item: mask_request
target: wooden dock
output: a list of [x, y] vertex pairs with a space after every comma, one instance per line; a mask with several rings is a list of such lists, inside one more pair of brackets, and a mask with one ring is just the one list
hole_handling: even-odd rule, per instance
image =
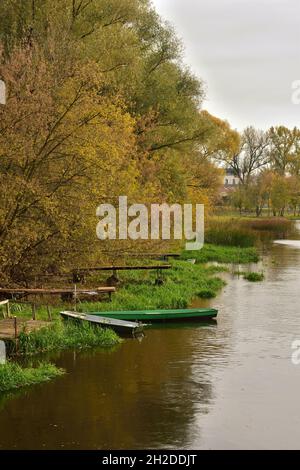
[[21, 332], [25, 331], [27, 333], [38, 330], [42, 328], [50, 326], [51, 323], [46, 321], [31, 320], [18, 318], [8, 318], [0, 321], [0, 340], [14, 340], [18, 338]]

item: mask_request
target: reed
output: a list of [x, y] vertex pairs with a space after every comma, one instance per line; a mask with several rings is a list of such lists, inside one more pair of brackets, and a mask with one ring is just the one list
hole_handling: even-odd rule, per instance
[[289, 233], [292, 227], [292, 221], [282, 217], [272, 217], [274, 218], [251, 219], [243, 219], [241, 223], [245, 227], [252, 230], [259, 231], [263, 231], [272, 232], [275, 234], [281, 233], [284, 234]]
[[226, 219], [223, 218], [219, 219], [214, 219], [209, 222], [208, 228], [205, 234], [205, 239], [206, 243], [220, 246], [228, 246], [244, 248], [253, 247], [257, 241], [257, 237], [253, 231], [247, 227], [243, 225], [239, 219], [235, 218], [231, 219]]
[[120, 342], [120, 340], [114, 332], [108, 329], [96, 328], [87, 323], [64, 322], [60, 320], [53, 323], [51, 327], [35, 331], [28, 334], [24, 332], [20, 334], [18, 346], [18, 354], [29, 355], [45, 352], [74, 348], [85, 348], [98, 346], [105, 347], [111, 347]]

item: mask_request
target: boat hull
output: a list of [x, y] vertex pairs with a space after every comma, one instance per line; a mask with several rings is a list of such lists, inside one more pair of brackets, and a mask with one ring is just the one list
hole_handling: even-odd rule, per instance
[[217, 318], [218, 312], [216, 309], [186, 309], [184, 310], [158, 310], [140, 311], [96, 312], [91, 312], [90, 315], [129, 321], [137, 321], [145, 323], [171, 322], [192, 321], [205, 321]]
[[102, 328], [107, 328], [113, 330], [121, 336], [138, 336], [143, 334], [143, 327], [144, 325], [140, 323], [111, 318], [111, 317], [96, 316], [94, 315], [81, 313], [71, 312], [59, 312], [63, 319], [78, 322], [88, 322], [94, 326], [98, 326]]

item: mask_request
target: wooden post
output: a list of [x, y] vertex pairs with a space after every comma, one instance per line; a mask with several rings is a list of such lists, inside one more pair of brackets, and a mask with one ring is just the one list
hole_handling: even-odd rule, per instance
[[16, 354], [18, 350], [18, 333], [17, 322], [17, 318], [15, 315], [14, 320], [14, 328], [15, 338], [15, 342]]
[[6, 305], [7, 318], [10, 318], [11, 317], [10, 313], [10, 309], [9, 300]]
[[32, 318], [35, 322], [36, 318], [36, 306], [34, 302], [32, 304]]
[[52, 321], [52, 317], [50, 307], [51, 306], [47, 305], [48, 319], [51, 323]]
[[15, 315], [14, 320], [14, 328], [15, 340], [16, 340], [18, 336], [17, 322], [17, 318]]
[[78, 285], [74, 284], [74, 310], [76, 313], [77, 309], [77, 286]]

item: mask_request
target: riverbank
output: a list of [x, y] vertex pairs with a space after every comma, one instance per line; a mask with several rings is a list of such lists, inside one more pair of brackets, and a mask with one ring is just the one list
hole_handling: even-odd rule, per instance
[[47, 352], [64, 350], [73, 348], [78, 349], [98, 347], [108, 348], [116, 345], [122, 341], [113, 331], [106, 329], [96, 328], [89, 324], [84, 323], [76, 324], [72, 322], [64, 322], [61, 320], [57, 320], [49, 327], [45, 328], [29, 333], [21, 333], [18, 342], [18, 355], [30, 355]]
[[[86, 312], [97, 311], [149, 309], [187, 308], [195, 298], [214, 298], [226, 283], [216, 274], [228, 270], [226, 263], [246, 264], [258, 262], [259, 256], [256, 247], [243, 248], [228, 246], [205, 245], [202, 250], [183, 252], [181, 260], [169, 260], [173, 268], [164, 275], [163, 285], [156, 285], [156, 272], [128, 271], [121, 274], [118, 288], [111, 301], [91, 302], [83, 302], [78, 305], [78, 311]], [[11, 305], [12, 313], [29, 319], [32, 314], [31, 309], [24, 305]], [[54, 322], [59, 320], [59, 312], [70, 308], [70, 304], [65, 304], [51, 305], [51, 311]], [[48, 320], [48, 311], [46, 306], [37, 306], [36, 313], [37, 318], [41, 320]], [[95, 286], [105, 283], [104, 275], [98, 274], [89, 279], [89, 283]], [[212, 262], [223, 264], [217, 266], [207, 265]], [[195, 260], [197, 264], [193, 264], [187, 260]]]
[[203, 263], [214, 262], [224, 264], [234, 263], [235, 264], [243, 264], [256, 263], [259, 261], [259, 257], [258, 250], [254, 246], [243, 248], [232, 246], [213, 245], [207, 244], [203, 249], [199, 251], [194, 251], [186, 252], [181, 256], [185, 259], [195, 259], [197, 263]]
[[[56, 320], [50, 327], [46, 327], [29, 333], [22, 332], [17, 342], [17, 352], [18, 356], [29, 356], [48, 352], [65, 350], [73, 348], [78, 350], [96, 347], [110, 348], [120, 343], [121, 339], [111, 330], [95, 328], [88, 324], [78, 324]], [[4, 392], [21, 388], [45, 382], [63, 374], [63, 369], [57, 368], [54, 364], [46, 363], [42, 363], [35, 367], [24, 367], [15, 362], [10, 361], [5, 364], [0, 366], [0, 392]]]

